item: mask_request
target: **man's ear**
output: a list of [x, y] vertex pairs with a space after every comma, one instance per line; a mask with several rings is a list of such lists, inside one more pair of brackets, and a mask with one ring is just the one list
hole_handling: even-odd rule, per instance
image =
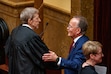
[[95, 56], [94, 54], [90, 54], [90, 58], [92, 59], [96, 57]]
[[77, 34], [80, 34], [81, 30], [80, 28], [77, 28]]
[[31, 24], [32, 22], [32, 20], [30, 19], [28, 19], [28, 23]]

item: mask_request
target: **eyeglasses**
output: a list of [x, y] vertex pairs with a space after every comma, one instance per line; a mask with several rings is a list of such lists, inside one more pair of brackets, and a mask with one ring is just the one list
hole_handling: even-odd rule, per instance
[[96, 53], [96, 55], [103, 55], [103, 52], [98, 52], [100, 53]]
[[96, 53], [99, 54], [103, 54], [103, 52], [99, 52], [101, 53]]
[[74, 27], [69, 24], [67, 27], [68, 28], [72, 28]]
[[69, 24], [67, 27], [68, 28], [80, 28], [77, 26], [73, 26]]

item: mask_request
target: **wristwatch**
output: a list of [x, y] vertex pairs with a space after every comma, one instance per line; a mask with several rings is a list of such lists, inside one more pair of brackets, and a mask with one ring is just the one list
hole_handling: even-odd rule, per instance
[[56, 60], [57, 64], [59, 61], [59, 56]]

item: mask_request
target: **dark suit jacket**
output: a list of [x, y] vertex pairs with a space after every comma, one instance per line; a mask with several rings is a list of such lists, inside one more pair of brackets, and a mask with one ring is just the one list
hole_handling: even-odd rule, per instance
[[82, 46], [85, 42], [89, 40], [87, 36], [83, 35], [83, 36], [79, 38], [75, 44], [75, 47], [71, 50], [67, 59], [62, 58], [61, 61], [60, 67], [66, 68], [65, 69], [65, 74], [78, 74], [78, 70], [81, 65], [85, 60], [85, 57], [82, 52]]

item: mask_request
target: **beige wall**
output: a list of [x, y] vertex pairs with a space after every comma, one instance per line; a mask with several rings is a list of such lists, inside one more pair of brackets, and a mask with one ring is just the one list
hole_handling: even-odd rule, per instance
[[57, 8], [62, 10], [63, 11], [70, 13], [71, 11], [71, 0], [45, 0], [43, 1], [44, 3]]

